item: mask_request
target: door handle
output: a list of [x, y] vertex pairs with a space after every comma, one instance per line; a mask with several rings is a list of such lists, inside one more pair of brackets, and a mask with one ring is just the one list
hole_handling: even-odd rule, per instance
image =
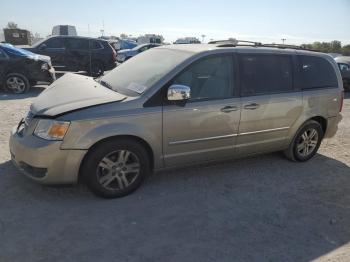
[[238, 109], [238, 107], [236, 106], [226, 106], [222, 108], [221, 107], [220, 111], [225, 113], [234, 112], [232, 111], [237, 111]]
[[256, 103], [250, 103], [252, 104], [248, 104], [244, 106], [244, 109], [253, 110], [254, 110], [260, 107], [260, 105]]

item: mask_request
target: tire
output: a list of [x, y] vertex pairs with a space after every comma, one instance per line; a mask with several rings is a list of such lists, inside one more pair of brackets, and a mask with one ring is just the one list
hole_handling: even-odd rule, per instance
[[4, 84], [5, 86], [5, 90], [16, 94], [22, 94], [28, 92], [30, 89], [30, 83], [26, 76], [22, 74], [18, 73], [9, 73], [5, 78]]
[[[150, 161], [146, 150], [142, 145], [135, 141], [130, 139], [116, 139], [118, 140], [104, 142], [89, 152], [82, 165], [81, 172], [83, 180], [91, 191], [98, 196], [105, 198], [116, 198], [125, 196], [136, 190], [142, 183], [145, 178], [150, 172]], [[130, 169], [129, 173], [126, 169]]]
[[318, 122], [313, 120], [309, 120], [299, 129], [296, 135], [292, 141], [288, 149], [284, 151], [285, 156], [290, 160], [300, 162], [304, 162], [310, 159], [316, 154], [319, 147], [322, 141], [324, 134], [321, 126]]
[[91, 64], [91, 67], [88, 66], [88, 72], [90, 76], [94, 77], [98, 77], [104, 74], [104, 64], [101, 62], [97, 61], [93, 61]]

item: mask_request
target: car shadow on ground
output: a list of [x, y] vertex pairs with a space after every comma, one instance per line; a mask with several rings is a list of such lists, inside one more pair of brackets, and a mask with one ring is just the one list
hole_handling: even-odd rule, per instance
[[[0, 165], [0, 221], [3, 229], [0, 233], [0, 242], [5, 243], [1, 248], [0, 258], [10, 261], [51, 258], [64, 261], [108, 261], [116, 257], [121, 261], [259, 261], [310, 261], [337, 249], [350, 242], [350, 199], [349, 195], [350, 181], [350, 167], [344, 163], [320, 154], [307, 163], [294, 163], [286, 160], [278, 154], [269, 154], [244, 159], [161, 172], [150, 176], [142, 187], [133, 194], [121, 199], [105, 200], [95, 197], [82, 185], [70, 187], [48, 187], [37, 184], [23, 177], [12, 165], [9, 161]], [[55, 246], [55, 252], [51, 252], [53, 242]], [[21, 252], [17, 252], [17, 246], [21, 246]], [[112, 244], [114, 248], [105, 249]]]
[[3, 100], [13, 100], [24, 99], [38, 96], [48, 85], [37, 85], [33, 87], [32, 86], [28, 93], [22, 94], [15, 94], [8, 92], [6, 92], [2, 89], [0, 89], [0, 101]]

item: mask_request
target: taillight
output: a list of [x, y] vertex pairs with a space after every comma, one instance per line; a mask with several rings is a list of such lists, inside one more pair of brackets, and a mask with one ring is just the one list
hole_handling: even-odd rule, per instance
[[339, 112], [342, 112], [344, 100], [344, 92], [343, 90], [341, 94], [341, 98]]

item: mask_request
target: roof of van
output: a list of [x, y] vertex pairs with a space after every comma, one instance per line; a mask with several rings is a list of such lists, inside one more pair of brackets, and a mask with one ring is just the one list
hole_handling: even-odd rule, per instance
[[279, 53], [285, 53], [287, 52], [294, 53], [297, 51], [298, 53], [313, 54], [320, 54], [325, 55], [322, 53], [301, 49], [287, 48], [271, 47], [257, 46], [251, 45], [253, 46], [243, 45], [231, 46], [220, 44], [175, 44], [171, 45], [165, 45], [157, 48], [164, 48], [169, 49], [180, 50], [190, 52], [197, 53], [214, 50], [230, 49], [249, 50], [262, 50], [271, 51]]

